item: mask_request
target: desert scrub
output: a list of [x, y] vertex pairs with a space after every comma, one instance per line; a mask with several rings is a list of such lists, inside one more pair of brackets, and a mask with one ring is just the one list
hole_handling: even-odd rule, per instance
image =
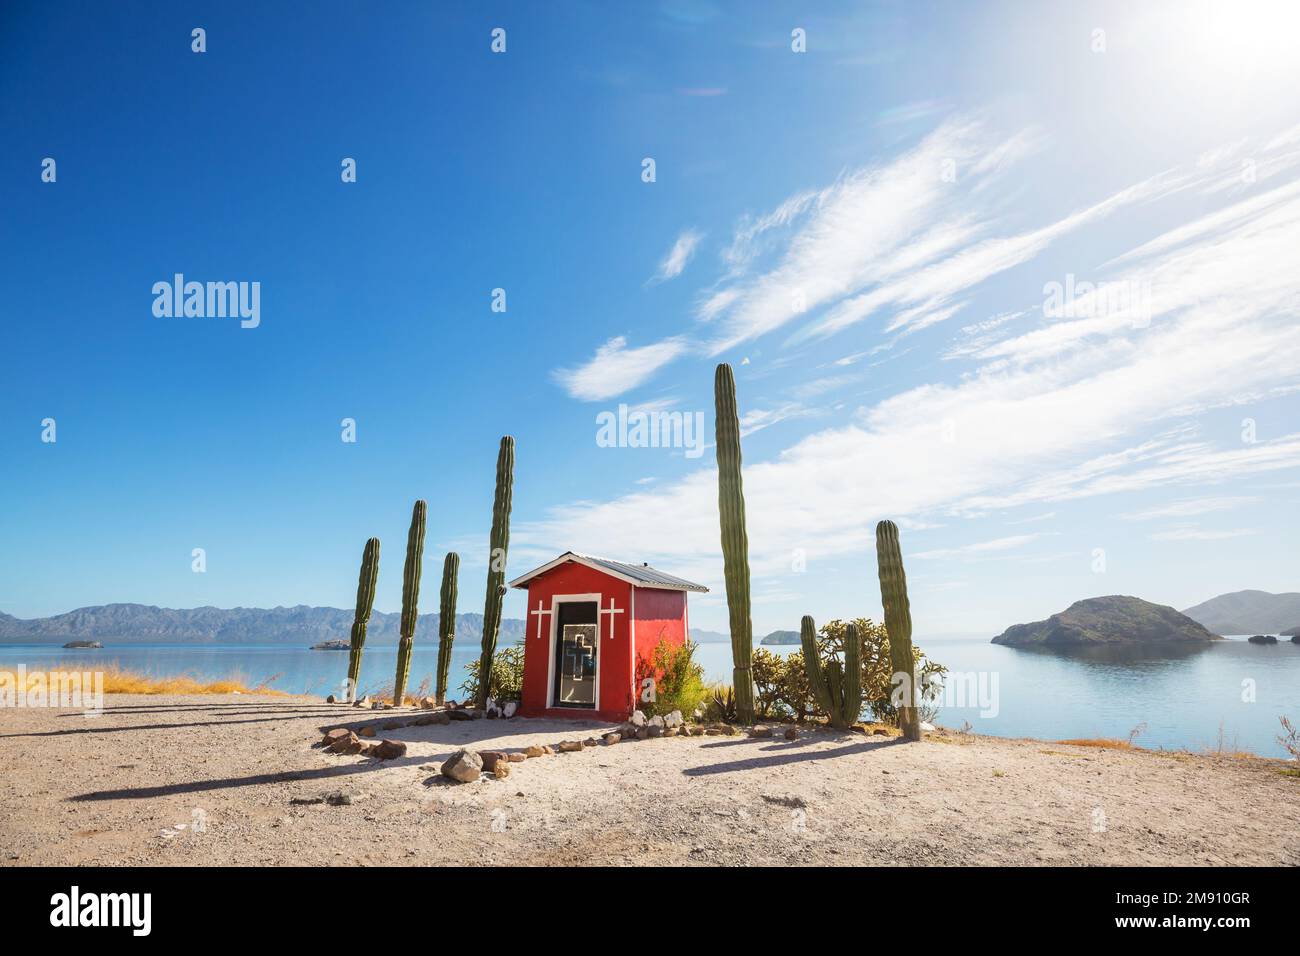
[[802, 651], [795, 651], [785, 655], [775, 654], [760, 646], [753, 651], [752, 668], [755, 690], [755, 710], [758, 717], [765, 720], [793, 720], [802, 722], [816, 710], [813, 700], [813, 692], [805, 669]]
[[1282, 747], [1287, 751], [1292, 759], [1300, 760], [1300, 733], [1287, 716], [1283, 715], [1279, 719], [1284, 732], [1277, 738]]
[[636, 687], [645, 689], [647, 680], [654, 679], [652, 699], [645, 701], [646, 692], [642, 689], [636, 707], [648, 716], [665, 715], [678, 710], [689, 720], [697, 708], [701, 708], [710, 692], [704, 681], [704, 668], [694, 660], [696, 644], [688, 642], [678, 646], [661, 637], [648, 659], [643, 655], [637, 655], [636, 668]]
[[[510, 701], [517, 701], [521, 699], [524, 668], [524, 645], [520, 643], [496, 650], [492, 657], [490, 678], [486, 696], [494, 699], [499, 702]], [[475, 670], [459, 687], [466, 700], [479, 700], [479, 671]]]
[[710, 723], [724, 722], [729, 723], [737, 723], [737, 714], [734, 690], [729, 684], [718, 682], [708, 686], [706, 690], [706, 697], [702, 708], [704, 721]]

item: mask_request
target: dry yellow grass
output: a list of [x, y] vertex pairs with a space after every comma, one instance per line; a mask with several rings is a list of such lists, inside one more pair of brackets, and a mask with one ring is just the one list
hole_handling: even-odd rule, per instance
[[[121, 668], [113, 664], [90, 672], [103, 674], [103, 692], [117, 694], [154, 695], [210, 695], [238, 693], [289, 696], [286, 692], [273, 689], [269, 686], [275, 676], [250, 687], [245, 680], [238, 678], [204, 682], [187, 675], [156, 677]], [[19, 676], [13, 667], [0, 667], [0, 673], [8, 674], [10, 680], [16, 682]], [[29, 682], [33, 672], [28, 673]]]
[[1081, 739], [1069, 739], [1056, 741], [1061, 744], [1083, 747], [1130, 750], [1143, 749], [1135, 746], [1130, 740], [1109, 738], [1085, 738]]

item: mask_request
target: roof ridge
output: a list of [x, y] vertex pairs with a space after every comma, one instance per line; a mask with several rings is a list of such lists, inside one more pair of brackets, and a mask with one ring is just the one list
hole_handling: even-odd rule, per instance
[[635, 564], [615, 559], [585, 554], [570, 550], [561, 554], [551, 561], [509, 582], [510, 587], [521, 587], [528, 581], [541, 574], [546, 573], [567, 559], [576, 561], [617, 576], [621, 575], [636, 586], [676, 590], [691, 590], [708, 593], [707, 587], [650, 566], [648, 562]]

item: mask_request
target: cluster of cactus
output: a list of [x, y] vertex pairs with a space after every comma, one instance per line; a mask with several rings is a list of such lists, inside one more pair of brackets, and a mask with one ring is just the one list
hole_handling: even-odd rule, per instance
[[417, 500], [414, 505], [408, 537], [403, 579], [402, 608], [396, 672], [394, 684], [393, 703], [398, 706], [402, 705], [409, 675], [410, 661], [418, 617], [418, 603], [427, 512], [427, 503], [423, 500]]
[[916, 698], [915, 663], [912, 642], [912, 626], [905, 574], [897, 526], [891, 520], [878, 522], [876, 530], [876, 545], [881, 598], [890, 648], [891, 670], [896, 684], [902, 674], [902, 688], [895, 687], [895, 692], [902, 691], [902, 697], [897, 708], [900, 728], [906, 741], [917, 741], [921, 739], [920, 716]]
[[355, 699], [369, 618], [372, 611], [379, 565], [380, 539], [371, 537], [365, 545], [360, 569], [354, 620], [351, 631], [349, 661], [347, 679], [347, 698], [350, 702]]
[[505, 576], [509, 537], [509, 521], [512, 504], [514, 457], [514, 439], [508, 435], [501, 438], [497, 465], [485, 603], [476, 706], [485, 707], [491, 684], [491, 673], [501, 619], [503, 598], [506, 591]]
[[862, 708], [861, 661], [862, 641], [855, 624], [849, 622], [844, 639], [844, 663], [833, 657], [822, 666], [818, 648], [816, 626], [812, 616], [803, 616], [800, 633], [805, 670], [815, 698], [823, 711], [828, 715], [831, 725], [838, 729], [848, 729], [858, 721]]
[[455, 632], [455, 619], [457, 599], [457, 581], [459, 565], [459, 557], [457, 553], [451, 552], [445, 555], [440, 596], [439, 639], [436, 680], [436, 701], [440, 704], [445, 702], [450, 661]]
[[[889, 646], [893, 692], [896, 696], [898, 720], [904, 740], [921, 740], [920, 715], [918, 707], [910, 609], [897, 525], [888, 520], [877, 523], [876, 534], [879, 584]], [[835, 728], [846, 729], [858, 720], [862, 706], [861, 663], [862, 639], [853, 623], [848, 624], [844, 642], [844, 661], [833, 658], [823, 665], [819, 655], [816, 626], [812, 617], [803, 616], [800, 633], [805, 670], [817, 703]]]
[[750, 575], [741, 466], [740, 430], [736, 401], [734, 376], [731, 366], [723, 362], [717, 366], [715, 377], [715, 427], [720, 527], [733, 659], [733, 685], [735, 692], [737, 719], [742, 723], [752, 723], [754, 714], [754, 691], [751, 668], [752, 648], [752, 626], [750, 608]]

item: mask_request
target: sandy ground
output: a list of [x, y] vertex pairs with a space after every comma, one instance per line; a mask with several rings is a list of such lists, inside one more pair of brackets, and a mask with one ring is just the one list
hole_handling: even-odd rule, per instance
[[[530, 720], [460, 722], [380, 733], [408, 744], [407, 756], [387, 763], [312, 748], [327, 728], [364, 725], [393, 717], [294, 697], [108, 697], [104, 716], [88, 720], [78, 712], [30, 709], [0, 710], [0, 865], [409, 864], [1052, 864], [1300, 864], [1300, 778], [1284, 775], [1279, 761], [1101, 750], [1025, 740], [1002, 740], [940, 731], [913, 745], [855, 734], [802, 733], [798, 740], [701, 737], [659, 739], [541, 757], [513, 765], [510, 778], [455, 785], [438, 776], [436, 766], [459, 746], [508, 750], [583, 736], [601, 724]], [[339, 791], [352, 795], [352, 804], [302, 803]]]

